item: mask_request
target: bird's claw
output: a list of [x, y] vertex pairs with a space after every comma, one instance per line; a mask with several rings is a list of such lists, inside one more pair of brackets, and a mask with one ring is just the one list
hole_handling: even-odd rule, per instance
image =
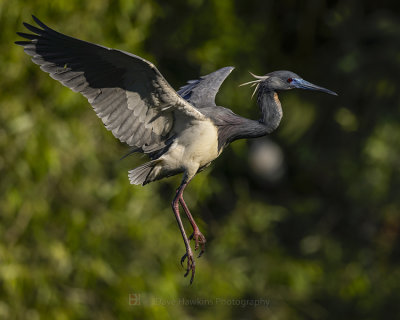
[[189, 238], [189, 240], [195, 239], [195, 251], [196, 249], [196, 252], [200, 245], [201, 246], [201, 250], [198, 256], [198, 258], [202, 256], [202, 255], [205, 251], [206, 238], [204, 236], [199, 230], [195, 230], [191, 235]]
[[186, 272], [183, 277], [187, 277], [191, 271], [192, 273], [190, 281], [190, 284], [192, 284], [194, 279], [195, 271], [195, 261], [191, 249], [189, 248], [186, 253], [182, 256], [181, 261], [182, 268], [185, 260], [186, 258], [187, 260], [187, 265]]
[[185, 260], [188, 254], [186, 252], [182, 257], [180, 262], [182, 267], [183, 267], [183, 263]]

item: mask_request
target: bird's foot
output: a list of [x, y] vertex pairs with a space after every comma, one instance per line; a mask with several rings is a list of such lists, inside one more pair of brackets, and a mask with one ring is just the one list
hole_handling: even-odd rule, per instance
[[193, 253], [190, 247], [189, 247], [186, 252], [182, 257], [181, 259], [181, 263], [182, 267], [185, 260], [186, 258], [187, 260], [187, 265], [186, 272], [183, 277], [187, 277], [191, 271], [191, 273], [192, 273], [190, 281], [190, 285], [193, 282], [195, 273], [195, 262], [194, 258]]
[[205, 237], [199, 230], [195, 230], [189, 238], [189, 240], [195, 239], [195, 251], [196, 249], [196, 252], [200, 245], [201, 246], [201, 250], [198, 256], [198, 258], [202, 256], [202, 255], [205, 251], [206, 238]]

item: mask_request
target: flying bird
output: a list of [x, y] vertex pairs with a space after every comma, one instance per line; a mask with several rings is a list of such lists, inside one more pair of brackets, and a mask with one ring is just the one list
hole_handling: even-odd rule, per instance
[[[145, 185], [151, 182], [182, 173], [183, 178], [172, 202], [172, 208], [186, 247], [186, 252], [181, 259], [181, 265], [186, 261], [186, 276], [191, 274], [190, 283], [192, 283], [195, 275], [195, 261], [189, 240], [195, 240], [195, 250], [201, 248], [199, 258], [205, 250], [206, 239], [200, 231], [183, 198], [183, 192], [195, 175], [210, 165], [230, 143], [239, 139], [256, 138], [272, 133], [278, 126], [282, 117], [282, 109], [277, 92], [297, 88], [321, 91], [335, 96], [334, 92], [306, 81], [291, 71], [275, 71], [262, 76], [253, 75], [255, 79], [244, 84], [254, 86], [261, 115], [259, 120], [247, 119], [236, 114], [229, 109], [215, 105], [215, 97], [222, 83], [231, 72], [234, 67], [224, 67], [197, 80], [191, 80], [177, 91], [173, 89], [154, 65], [142, 58], [133, 54], [80, 40], [55, 31], [33, 16], [38, 28], [25, 22], [24, 26], [33, 33], [16, 33], [27, 40], [16, 41], [40, 68], [56, 80], [87, 98], [94, 110], [105, 126], [116, 138], [132, 147], [131, 153], [142, 153], [148, 155], [150, 161], [128, 172], [130, 183], [136, 185]], [[179, 209], [180, 203], [193, 229], [192, 234], [188, 237], [183, 226]]]

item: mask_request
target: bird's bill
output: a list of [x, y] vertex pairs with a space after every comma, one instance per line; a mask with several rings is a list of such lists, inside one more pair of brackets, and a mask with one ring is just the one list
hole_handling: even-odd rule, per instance
[[337, 96], [337, 93], [334, 92], [325, 88], [315, 85], [303, 79], [300, 79], [294, 78], [291, 83], [294, 87], [302, 89], [319, 91], [327, 93], [333, 95]]

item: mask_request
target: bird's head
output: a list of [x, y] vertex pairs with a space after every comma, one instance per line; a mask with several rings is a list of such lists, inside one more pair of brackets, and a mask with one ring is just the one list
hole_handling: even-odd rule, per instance
[[313, 84], [303, 79], [296, 74], [290, 71], [275, 71], [262, 76], [258, 76], [251, 73], [251, 74], [256, 80], [251, 81], [243, 84], [240, 86], [251, 84], [251, 86], [256, 86], [252, 96], [253, 96], [258, 89], [262, 89], [264, 91], [277, 91], [288, 90], [296, 88], [302, 89], [319, 91], [334, 95], [338, 95], [332, 91], [327, 89]]

